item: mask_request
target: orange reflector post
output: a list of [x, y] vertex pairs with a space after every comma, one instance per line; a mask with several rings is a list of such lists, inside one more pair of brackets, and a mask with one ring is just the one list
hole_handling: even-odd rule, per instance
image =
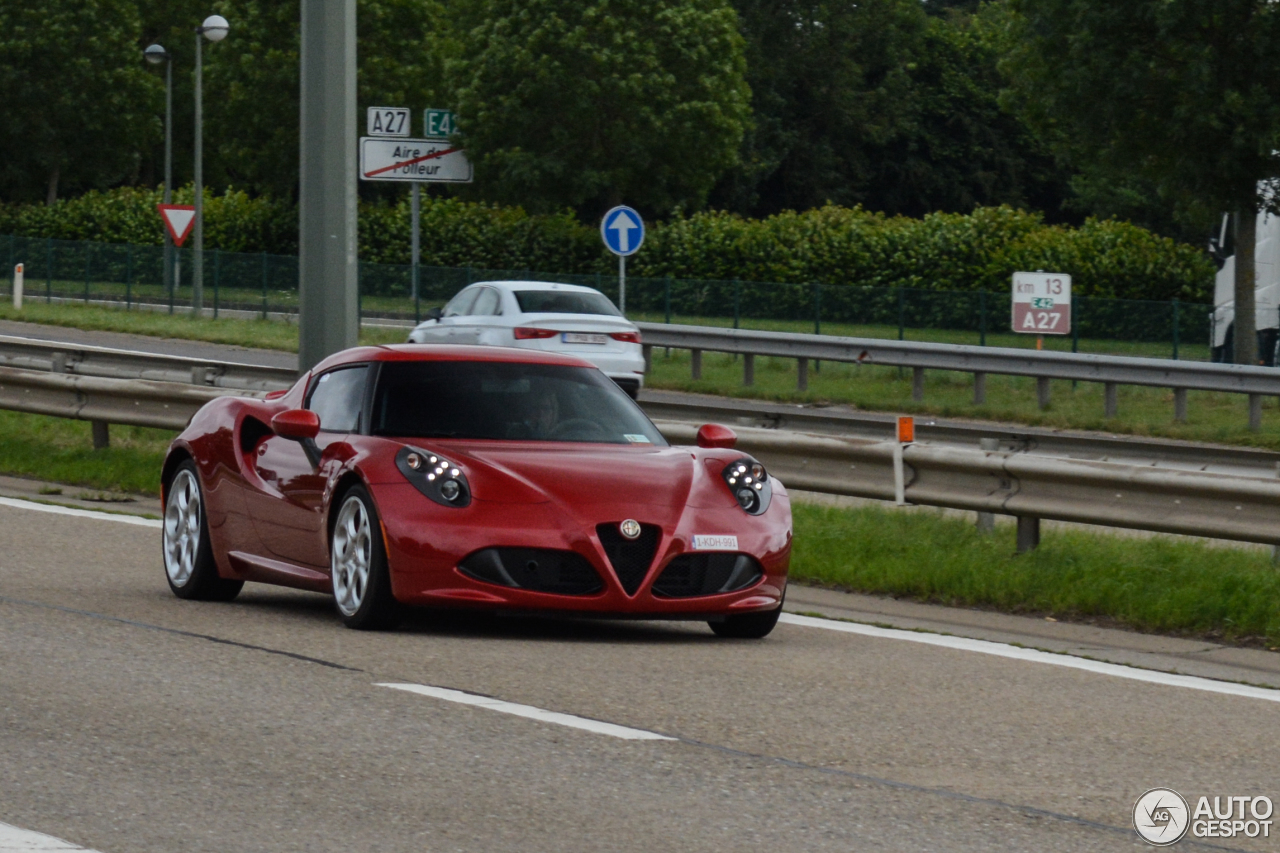
[[903, 416], [898, 418], [897, 423], [897, 438], [899, 443], [914, 443], [914, 418], [910, 416]]

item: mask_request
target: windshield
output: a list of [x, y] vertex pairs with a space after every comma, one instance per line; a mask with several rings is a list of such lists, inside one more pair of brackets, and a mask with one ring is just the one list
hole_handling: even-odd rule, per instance
[[614, 316], [623, 316], [609, 299], [599, 292], [586, 291], [525, 290], [513, 292], [522, 313], [549, 313], [590, 314]]
[[373, 434], [402, 437], [592, 442], [647, 446], [667, 446], [667, 442], [636, 404], [614, 382], [593, 368], [538, 364], [487, 362], [389, 362], [382, 364], [374, 404]]

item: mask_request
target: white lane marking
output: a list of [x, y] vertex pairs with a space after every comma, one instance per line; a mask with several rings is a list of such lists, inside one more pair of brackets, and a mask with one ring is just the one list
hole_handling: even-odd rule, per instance
[[25, 830], [0, 822], [0, 853], [35, 853], [39, 851], [85, 851], [85, 853], [96, 853], [69, 842], [41, 833]]
[[888, 628], [784, 613], [778, 620], [783, 623], [879, 638], [900, 640], [1080, 670], [1132, 680], [1276, 702], [1280, 702], [1280, 690], [1144, 669], [1031, 649], [990, 641]]
[[670, 741], [676, 739], [658, 733], [546, 710], [532, 706], [513, 703], [456, 690], [409, 683], [377, 683], [376, 686], [405, 691], [446, 701], [479, 707], [489, 710], [583, 730], [627, 740], [649, 740]]
[[42, 503], [19, 499], [0, 497], [0, 506], [4, 506], [70, 516], [97, 519], [153, 528], [163, 528], [162, 520], [144, 518], [136, 516], [110, 513]]

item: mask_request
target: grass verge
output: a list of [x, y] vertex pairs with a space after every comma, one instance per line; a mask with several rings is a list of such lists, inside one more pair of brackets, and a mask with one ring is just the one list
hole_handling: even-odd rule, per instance
[[91, 428], [88, 422], [6, 411], [0, 411], [0, 473], [41, 479], [106, 491], [118, 491], [154, 495], [159, 495], [159, 476], [165, 450], [176, 433], [166, 430], [114, 425], [110, 427], [110, 447], [103, 450], [93, 450]]
[[791, 578], [866, 593], [886, 594], [942, 604], [986, 607], [1005, 612], [1045, 614], [1061, 619], [1093, 620], [1151, 632], [1204, 638], [1276, 649], [1280, 644], [1280, 576], [1266, 551], [1215, 547], [1166, 537], [1134, 538], [1082, 531], [1046, 531], [1038, 550], [1016, 556], [1014, 527], [1000, 524], [993, 535], [979, 535], [973, 524], [961, 518], [918, 512], [894, 512], [875, 507], [841, 508], [799, 503], [793, 505], [796, 532]]

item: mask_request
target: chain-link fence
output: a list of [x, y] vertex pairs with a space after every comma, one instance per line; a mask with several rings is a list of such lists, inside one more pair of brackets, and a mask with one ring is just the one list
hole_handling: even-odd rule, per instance
[[[636, 320], [980, 344], [1031, 345], [1029, 338], [1010, 332], [1010, 293], [835, 285], [628, 277], [626, 283], [627, 316]], [[191, 308], [192, 250], [171, 249], [177, 286], [165, 287], [165, 247], [0, 236], [0, 257], [8, 257], [1, 285], [9, 295], [15, 263], [24, 263], [26, 299], [184, 310]], [[1074, 296], [1072, 335], [1047, 341], [1054, 349], [1208, 358], [1210, 305], [1187, 303]], [[360, 263], [359, 288], [362, 317], [415, 322], [469, 284], [480, 281], [511, 280], [558, 281], [595, 287], [618, 303], [619, 283], [615, 276], [547, 273], [535, 271], [419, 266], [416, 292], [411, 265]], [[298, 310], [298, 262], [295, 256], [227, 252], [214, 249], [204, 252], [204, 305], [217, 316], [288, 315]]]

